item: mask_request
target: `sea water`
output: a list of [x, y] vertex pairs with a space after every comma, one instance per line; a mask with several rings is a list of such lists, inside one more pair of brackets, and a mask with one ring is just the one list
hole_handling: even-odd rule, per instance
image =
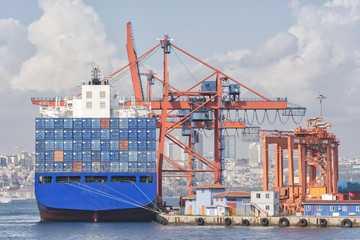
[[286, 240], [298, 239], [360, 239], [360, 228], [354, 228], [350, 229], [344, 228], [309, 228], [289, 227], [285, 228], [273, 227], [251, 227], [233, 226], [229, 227], [221, 226], [165, 226], [155, 222], [137, 223], [69, 223], [40, 223], [40, 220], [35, 200], [31, 200], [17, 201], [15, 200], [10, 203], [0, 203], [0, 239], [59, 239], [63, 240], [78, 239], [90, 240], [101, 239], [127, 239], [131, 240], [136, 239], [146, 240], [155, 239], [204, 239], [208, 240], [215, 239], [288, 239]]

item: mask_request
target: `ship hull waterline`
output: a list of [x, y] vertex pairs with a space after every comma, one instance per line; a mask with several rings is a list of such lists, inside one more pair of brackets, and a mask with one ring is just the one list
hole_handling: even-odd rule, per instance
[[146, 206], [147, 209], [138, 207], [139, 208], [122, 209], [102, 210], [98, 211], [88, 210], [61, 209], [48, 207], [44, 205], [37, 201], [38, 208], [40, 214], [41, 222], [148, 222], [154, 220], [157, 214], [154, 211], [148, 210], [153, 204]]

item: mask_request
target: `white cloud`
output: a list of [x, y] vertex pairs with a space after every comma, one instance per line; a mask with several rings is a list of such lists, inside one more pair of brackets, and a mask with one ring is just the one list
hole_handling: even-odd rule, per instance
[[0, 19], [0, 91], [4, 91], [9, 89], [9, 82], [12, 77], [17, 74], [21, 66], [21, 63], [31, 55], [34, 49], [26, 37], [27, 32], [25, 27], [21, 25], [19, 21], [12, 19]]
[[[267, 96], [288, 96], [291, 101], [312, 108], [317, 103], [314, 99], [317, 94], [321, 92], [328, 96], [327, 101], [332, 105], [332, 110], [328, 110], [329, 115], [340, 114], [336, 111], [357, 114], [360, 118], [360, 108], [358, 104], [359, 98], [355, 93], [360, 91], [360, 83], [358, 79], [360, 68], [360, 47], [358, 43], [360, 36], [360, 6], [359, 1], [341, 1], [337, 0], [328, 2], [323, 5], [315, 5], [311, 4], [302, 6], [297, 1], [293, 1], [291, 5], [294, 9], [296, 23], [289, 28], [287, 32], [280, 33], [270, 39], [257, 51], [251, 52], [245, 49], [236, 50], [222, 55], [216, 54], [211, 61], [216, 66], [220, 65], [225, 72], [252, 88]], [[338, 106], [340, 101], [347, 102]], [[235, 59], [232, 55], [240, 56]]]
[[92, 66], [100, 66], [101, 74], [106, 74], [112, 72], [114, 62], [119, 62], [115, 58], [116, 48], [113, 43], [107, 41], [104, 26], [93, 8], [86, 5], [81, 0], [57, 0], [53, 1], [39, 0], [39, 7], [45, 12], [40, 19], [32, 23], [28, 28], [28, 39], [36, 48], [36, 53], [24, 62], [18, 75], [11, 80], [11, 84], [14, 89], [24, 90], [28, 90], [32, 89], [40, 91], [52, 90], [57, 91], [78, 85], [81, 81], [90, 79], [90, 71]]

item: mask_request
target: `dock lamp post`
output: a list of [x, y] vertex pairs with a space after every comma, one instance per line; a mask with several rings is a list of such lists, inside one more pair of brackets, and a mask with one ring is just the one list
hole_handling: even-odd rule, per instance
[[327, 99], [327, 97], [326, 97], [322, 94], [319, 95], [315, 98], [320, 101], [320, 118], [322, 118], [322, 101], [323, 99]]

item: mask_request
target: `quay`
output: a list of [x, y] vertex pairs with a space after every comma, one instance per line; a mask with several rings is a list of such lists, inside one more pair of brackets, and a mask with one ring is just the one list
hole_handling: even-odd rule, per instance
[[342, 228], [360, 227], [360, 218], [352, 216], [345, 217], [323, 216], [291, 216], [269, 217], [261, 217], [239, 216], [207, 216], [175, 215], [157, 214], [156, 221], [164, 225], [192, 225], [223, 226], [261, 226], [265, 227], [269, 226], [288, 227], [344, 227]]

